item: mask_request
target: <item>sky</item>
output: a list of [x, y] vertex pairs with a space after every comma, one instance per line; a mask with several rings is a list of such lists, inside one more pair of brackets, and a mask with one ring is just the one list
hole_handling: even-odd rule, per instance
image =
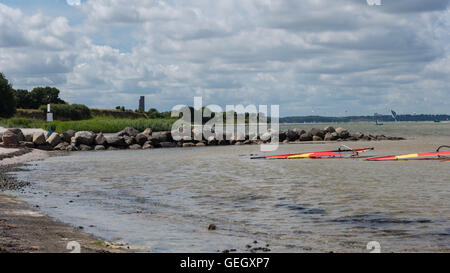
[[131, 109], [137, 109], [139, 96], [146, 96], [146, 107], [166, 111], [179, 104], [193, 105], [194, 96], [202, 96], [204, 104], [231, 105], [280, 105], [280, 116], [312, 115], [331, 116], [387, 114], [394, 108], [399, 114], [417, 113], [450, 114], [450, 0], [381, 0], [381, 5], [368, 5], [367, 0], [166, 0], [0, 0], [0, 69], [17, 89], [31, 89], [37, 86], [53, 86], [61, 89], [61, 97], [71, 103], [79, 103], [98, 108], [112, 108], [123, 105]]

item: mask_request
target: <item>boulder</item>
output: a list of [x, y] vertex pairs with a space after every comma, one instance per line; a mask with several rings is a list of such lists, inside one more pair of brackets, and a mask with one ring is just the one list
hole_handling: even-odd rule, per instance
[[336, 129], [336, 132], [340, 138], [344, 139], [349, 137], [350, 135], [350, 133], [345, 129], [340, 127]]
[[67, 145], [66, 151], [78, 151], [78, 148], [77, 147], [73, 145], [69, 145], [68, 147]]
[[364, 134], [360, 132], [357, 132], [350, 135], [353, 137], [359, 139], [363, 137], [364, 135]]
[[334, 133], [336, 131], [334, 127], [330, 126], [326, 127], [323, 129], [326, 133]]
[[130, 146], [129, 149], [134, 150], [138, 150], [142, 149], [142, 146], [138, 144], [134, 144]]
[[137, 144], [141, 145], [142, 146], [148, 141], [148, 137], [146, 136], [149, 136], [143, 133], [139, 133], [141, 134], [136, 135], [136, 138], [135, 139]]
[[312, 139], [314, 141], [323, 141], [323, 138], [319, 136], [315, 135], [314, 135]]
[[183, 143], [182, 147], [193, 147], [196, 145], [194, 143], [188, 142], [187, 143]]
[[74, 137], [76, 132], [73, 130], [69, 130], [63, 133], [63, 138], [62, 136], [63, 141], [68, 142], [70, 143], [72, 138], [73, 137]]
[[298, 128], [295, 128], [292, 130], [298, 134], [298, 136], [300, 136], [305, 133], [306, 133], [306, 131], [302, 129]]
[[107, 150], [111, 151], [115, 151], [119, 149], [113, 146], [109, 146], [107, 149]]
[[337, 136], [337, 134], [333, 135], [333, 133], [329, 133], [329, 132], [324, 136], [324, 140], [327, 141], [331, 141], [336, 140]]
[[12, 131], [10, 130], [8, 130], [4, 132], [2, 136], [3, 145], [8, 146], [15, 146], [19, 145], [19, 136]]
[[152, 139], [158, 142], [168, 142], [172, 141], [171, 132], [169, 131], [163, 131], [161, 132], [156, 132], [152, 133]]
[[36, 145], [41, 145], [45, 143], [46, 141], [45, 136], [43, 132], [36, 132], [33, 134], [33, 138], [32, 142]]
[[128, 127], [121, 131], [122, 132], [117, 133], [117, 136], [130, 136], [134, 137], [141, 132], [139, 132], [139, 131], [134, 128], [130, 127]]
[[312, 136], [308, 135], [310, 134], [305, 133], [301, 135], [299, 139], [301, 141], [312, 141]]
[[104, 134], [100, 132], [96, 137], [95, 140], [95, 144], [97, 145], [104, 146], [107, 142], [107, 141], [104, 135], [102, 135]]
[[143, 145], [142, 149], [146, 150], [147, 149], [151, 149], [154, 147], [150, 144], [152, 143], [148, 141]]
[[125, 136], [123, 137], [127, 146], [132, 146], [130, 145], [136, 144], [135, 139], [135, 137], [129, 136]]
[[61, 139], [59, 134], [57, 133], [53, 133], [47, 140], [46, 142], [52, 146], [52, 147], [56, 147], [57, 145], [61, 143]]
[[200, 142], [195, 145], [198, 147], [202, 147], [206, 146], [206, 144], [202, 142]]
[[25, 137], [21, 129], [13, 128], [6, 130], [10, 132], [11, 132], [16, 135], [17, 135], [18, 139], [19, 142], [24, 141], [25, 141]]
[[287, 135], [287, 139], [290, 141], [295, 141], [299, 139], [300, 135], [298, 135], [296, 131], [292, 130], [288, 130]]
[[171, 148], [176, 147], [176, 144], [171, 142], [161, 142], [159, 145], [163, 148]]
[[105, 146], [103, 145], [96, 145], [94, 149], [96, 151], [102, 151], [106, 150]]
[[115, 136], [109, 136], [105, 138], [108, 145], [117, 147], [122, 146], [126, 146], [126, 145], [125, 141], [123, 137]]
[[26, 134], [25, 136], [25, 140], [23, 141], [29, 142], [33, 142], [33, 134]]
[[48, 151], [52, 151], [53, 150], [53, 146], [47, 143], [45, 143], [41, 145], [36, 145], [36, 148], [42, 150]]
[[93, 150], [93, 147], [89, 146], [90, 145], [80, 144], [79, 146], [79, 150], [82, 151], [89, 151]]
[[2, 142], [2, 138], [3, 134], [4, 133], [0, 132], [0, 142]]
[[75, 143], [78, 145], [82, 144], [85, 145], [89, 146], [93, 144], [94, 144], [95, 139], [95, 135], [93, 132], [85, 131], [78, 131], [80, 132], [76, 132], [74, 137], [75, 139]]
[[310, 130], [308, 134], [312, 137], [315, 136], [317, 136], [323, 139], [324, 135], [325, 137], [325, 132], [326, 131], [322, 130], [316, 128], [314, 128]]
[[141, 133], [148, 137], [149, 136], [151, 136], [153, 131], [152, 130], [153, 129], [149, 128], [146, 129]]
[[30, 148], [35, 148], [35, 146], [33, 142], [22, 142], [25, 147]]
[[58, 150], [63, 151], [67, 150], [67, 148], [71, 145], [67, 142], [62, 142], [60, 143], [54, 147], [54, 150]]

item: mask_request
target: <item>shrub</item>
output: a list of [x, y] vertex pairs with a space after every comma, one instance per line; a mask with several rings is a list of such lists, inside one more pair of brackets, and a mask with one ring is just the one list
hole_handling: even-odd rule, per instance
[[[91, 114], [90, 110], [87, 106], [79, 104], [71, 104], [73, 105], [65, 104], [52, 104], [51, 107], [51, 112], [53, 113], [55, 121], [56, 120], [82, 120], [89, 119], [91, 118]], [[40, 110], [44, 112], [45, 114], [47, 111], [47, 107], [48, 106], [44, 105], [40, 107]]]

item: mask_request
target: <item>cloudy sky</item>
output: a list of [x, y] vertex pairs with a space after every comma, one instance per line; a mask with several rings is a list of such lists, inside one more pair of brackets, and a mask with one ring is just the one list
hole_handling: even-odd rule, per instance
[[449, 0], [382, 0], [382, 6], [371, 6], [364, 0], [143, 0], [0, 0], [0, 69], [10, 80], [15, 88], [31, 88], [37, 86], [54, 86], [62, 90], [62, 97], [72, 103], [83, 103], [92, 107], [111, 108], [121, 104], [136, 110], [140, 94], [146, 96], [147, 106], [167, 110], [178, 104], [193, 104], [193, 96], [203, 96], [205, 104], [280, 104], [281, 116], [296, 115], [351, 115], [385, 113], [392, 108], [401, 113], [450, 113], [450, 21]]

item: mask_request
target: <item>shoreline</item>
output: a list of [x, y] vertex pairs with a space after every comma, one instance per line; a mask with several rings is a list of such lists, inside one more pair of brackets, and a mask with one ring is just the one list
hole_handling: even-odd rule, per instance
[[27, 182], [22, 182], [18, 181], [12, 176], [6, 173], [15, 170], [19, 170], [23, 163], [43, 159], [51, 155], [45, 152], [36, 150], [26, 151], [23, 149], [10, 149], [15, 151], [7, 153], [6, 149], [1, 149], [0, 155], [0, 253], [70, 253], [73, 249], [68, 247], [68, 243], [74, 241], [79, 243], [81, 248], [81, 253], [99, 253], [124, 252], [124, 249], [108, 247], [105, 241], [92, 235], [83, 232], [83, 227], [75, 227], [58, 221], [49, 217], [39, 210], [39, 207], [19, 200], [15, 197], [9, 194], [4, 193], [5, 190], [10, 190], [17, 191], [30, 184]]

